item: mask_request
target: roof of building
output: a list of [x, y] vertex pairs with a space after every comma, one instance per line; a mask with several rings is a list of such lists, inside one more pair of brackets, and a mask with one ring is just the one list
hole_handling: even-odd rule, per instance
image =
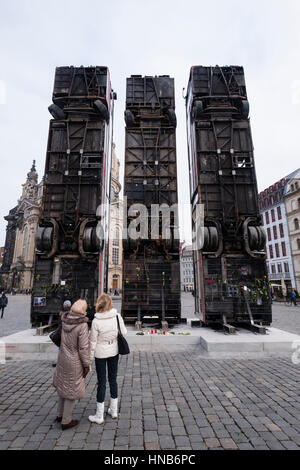
[[300, 175], [300, 167], [294, 171], [275, 183], [259, 193], [258, 197], [260, 205], [260, 210], [268, 209], [279, 204], [283, 202], [283, 199], [288, 189], [288, 184], [290, 180]]

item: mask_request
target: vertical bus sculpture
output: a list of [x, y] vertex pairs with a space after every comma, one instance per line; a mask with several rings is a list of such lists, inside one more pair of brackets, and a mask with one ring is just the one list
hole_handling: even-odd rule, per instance
[[[167, 218], [163, 219], [161, 212], [151, 214], [152, 204], [163, 205], [168, 208], [177, 203], [176, 138], [176, 123], [174, 89], [174, 80], [168, 76], [146, 76], [134, 75], [127, 79], [125, 120], [126, 124], [124, 195], [127, 199], [128, 212], [125, 216], [124, 227], [130, 231], [130, 225], [134, 223], [134, 214], [138, 214], [143, 228], [137, 240], [129, 236], [123, 239], [123, 281], [122, 314], [126, 321], [136, 321], [137, 328], [141, 327], [144, 317], [158, 317], [164, 329], [168, 323], [176, 323], [180, 321], [181, 312], [180, 297], [180, 270], [179, 257], [178, 216], [177, 207], [170, 212], [170, 236], [166, 237], [163, 228]], [[148, 213], [143, 212], [143, 208], [136, 206], [137, 212], [132, 211], [132, 204], [142, 204]], [[151, 223], [158, 228], [158, 236], [154, 236], [151, 230]]]
[[116, 96], [111, 89], [108, 67], [60, 67], [56, 69], [53, 97], [53, 104], [48, 108], [54, 119], [50, 121], [44, 180], [43, 196], [38, 230], [36, 234], [36, 258], [31, 313], [31, 322], [34, 326], [50, 322], [59, 312], [65, 299], [75, 300], [80, 297], [88, 300], [88, 314], [93, 314], [93, 308], [98, 292], [106, 291], [108, 208], [110, 188], [110, 173], [113, 105]]
[[[188, 150], [189, 156], [190, 188], [192, 211], [192, 227], [195, 240], [201, 241], [194, 253], [195, 297], [195, 309], [204, 324], [222, 323], [230, 332], [235, 332], [229, 322], [247, 324], [257, 331], [264, 333], [266, 329], [262, 326], [271, 324], [271, 310], [265, 258], [265, 236], [259, 211], [252, 139], [249, 118], [249, 104], [247, 98], [243, 67], [238, 66], [214, 67], [195, 66], [191, 68], [186, 101]], [[202, 204], [202, 219], [205, 227], [200, 227], [199, 222], [201, 218], [197, 210], [197, 204]]]

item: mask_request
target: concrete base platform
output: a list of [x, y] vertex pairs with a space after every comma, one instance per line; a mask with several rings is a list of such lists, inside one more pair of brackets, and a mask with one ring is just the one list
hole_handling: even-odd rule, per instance
[[[185, 325], [177, 325], [164, 334], [161, 330], [147, 328], [142, 330], [143, 334], [137, 332], [133, 326], [128, 327], [127, 340], [132, 351], [166, 351], [192, 349], [195, 353], [222, 358], [246, 354], [256, 355], [260, 356], [265, 354], [278, 355], [292, 353], [295, 348], [300, 346], [300, 336], [274, 328], [268, 328], [266, 335], [260, 335], [244, 329], [239, 329], [235, 335], [227, 335], [220, 331], [215, 331], [209, 328], [201, 328], [191, 327], [189, 323]], [[29, 359], [50, 358], [54, 360], [57, 356], [58, 348], [53, 344], [48, 335], [38, 337], [34, 329], [29, 329], [0, 339], [0, 361], [12, 359]]]
[[267, 330], [267, 335], [256, 334], [250, 331], [243, 329], [239, 330], [235, 335], [226, 335], [222, 332], [218, 332], [207, 328], [202, 329], [200, 337], [200, 343], [203, 349], [208, 352], [219, 353], [273, 353], [281, 352], [282, 353], [287, 353], [292, 352], [292, 348], [295, 343], [300, 344], [300, 336], [274, 328], [270, 327]]

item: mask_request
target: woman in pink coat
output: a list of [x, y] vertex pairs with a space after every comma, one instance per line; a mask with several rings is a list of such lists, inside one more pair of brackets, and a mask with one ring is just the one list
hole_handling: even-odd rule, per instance
[[88, 326], [88, 318], [86, 317], [87, 305], [86, 300], [79, 300], [74, 303], [69, 312], [65, 312], [62, 316], [62, 327], [61, 342], [56, 369], [54, 373], [53, 385], [55, 386], [59, 397], [58, 410], [56, 421], [62, 423], [63, 430], [76, 426], [79, 421], [71, 419], [75, 403], [74, 401], [85, 397], [85, 378], [90, 369], [89, 347]]

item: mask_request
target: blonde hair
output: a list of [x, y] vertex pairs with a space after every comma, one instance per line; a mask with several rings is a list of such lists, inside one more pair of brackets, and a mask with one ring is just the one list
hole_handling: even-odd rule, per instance
[[72, 312], [77, 313], [82, 315], [86, 315], [87, 307], [87, 303], [85, 300], [81, 299], [79, 299], [72, 305], [71, 310]]
[[111, 310], [112, 306], [112, 301], [111, 297], [107, 294], [103, 294], [99, 296], [96, 302], [96, 312], [99, 313], [103, 313], [107, 311]]

